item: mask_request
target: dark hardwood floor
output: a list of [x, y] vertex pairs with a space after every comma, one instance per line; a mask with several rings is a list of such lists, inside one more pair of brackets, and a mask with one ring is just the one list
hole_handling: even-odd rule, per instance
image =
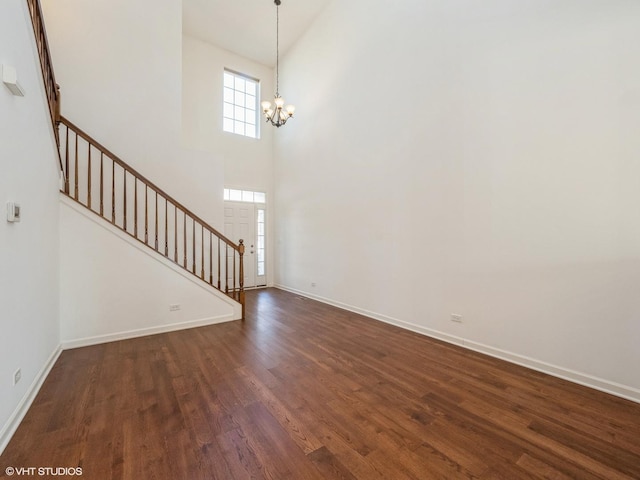
[[392, 479], [640, 479], [640, 405], [453, 346], [282, 291], [271, 289], [247, 293], [247, 320], [117, 342], [63, 352], [23, 422], [0, 459], [1, 476], [7, 467], [82, 467], [82, 478], [94, 480], [119, 479], [222, 480], [251, 479]]

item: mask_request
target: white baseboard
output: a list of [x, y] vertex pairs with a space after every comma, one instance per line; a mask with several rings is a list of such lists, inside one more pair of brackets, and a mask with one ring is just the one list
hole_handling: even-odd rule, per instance
[[30, 407], [48, 375], [62, 351], [59, 345], [52, 353], [45, 364], [36, 376], [18, 405], [0, 432], [0, 455], [1, 455], [16, 431]]
[[283, 285], [277, 284], [273, 287], [306, 297], [380, 321], [459, 346], [544, 373], [629, 400], [640, 403], [640, 390], [635, 388], [548, 363], [532, 358], [507, 351], [435, 330], [357, 307]]
[[130, 339], [145, 336], [193, 328], [211, 325], [237, 320], [233, 315], [223, 315], [221, 316], [213, 317], [177, 323], [163, 325], [108, 334], [77, 339], [72, 340], [62, 341], [61, 348], [65, 350], [111, 342]]

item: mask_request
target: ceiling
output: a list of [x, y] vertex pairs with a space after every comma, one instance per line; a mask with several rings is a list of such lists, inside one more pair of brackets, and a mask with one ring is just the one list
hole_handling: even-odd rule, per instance
[[[183, 29], [185, 33], [218, 46], [239, 55], [268, 66], [276, 66], [276, 6], [273, 0], [183, 0]], [[332, 0], [282, 0], [279, 10], [280, 20], [280, 55], [285, 54], [289, 47], [299, 39], [321, 11]]]

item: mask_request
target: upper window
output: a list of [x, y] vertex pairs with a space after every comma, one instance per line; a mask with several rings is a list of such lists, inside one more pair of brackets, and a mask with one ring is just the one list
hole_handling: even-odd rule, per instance
[[257, 112], [259, 85], [259, 81], [244, 75], [225, 69], [224, 74], [223, 131], [239, 134], [253, 138], [258, 138], [257, 116]]

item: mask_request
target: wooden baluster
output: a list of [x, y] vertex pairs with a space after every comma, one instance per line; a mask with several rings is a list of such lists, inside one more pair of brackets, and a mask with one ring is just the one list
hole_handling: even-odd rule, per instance
[[61, 121], [61, 96], [60, 85], [56, 83], [55, 86], [55, 124], [58, 125]]
[[111, 194], [112, 200], [112, 223], [115, 224], [115, 162], [112, 158], [112, 196]]
[[236, 255], [234, 250], [233, 257], [233, 293], [235, 299], [236, 291]]
[[68, 196], [69, 192], [69, 126], [66, 126], [65, 149], [65, 192]]
[[134, 175], [134, 235], [137, 240], [138, 238], [138, 190], [137, 186], [138, 182], [138, 177]]
[[177, 216], [177, 206], [174, 205], [174, 260], [177, 264], [178, 260], [178, 247]]
[[87, 205], [90, 210], [91, 208], [91, 155], [91, 144], [89, 141], [88, 146], [88, 167], [87, 178], [88, 182], [87, 195]]
[[[60, 171], [66, 176], [64, 172], [64, 168], [62, 152], [62, 132], [63, 126], [61, 123], [57, 123], [55, 129], [56, 141], [57, 139], [58, 157]], [[61, 191], [64, 191], [64, 187], [62, 187]]]
[[168, 257], [168, 205], [168, 201], [166, 197], [165, 198], [165, 253], [165, 257]]
[[217, 252], [218, 250], [217, 278], [217, 286], [218, 290], [221, 290], [221, 252], [220, 237], [217, 237], [218, 243], [218, 247]]
[[183, 262], [183, 266], [186, 270], [187, 268], [187, 244], [186, 223], [186, 212], [183, 212], [183, 256], [184, 254]]
[[210, 235], [209, 234], [210, 248], [210, 266], [209, 264], [210, 271], [209, 280], [209, 284], [213, 285], [213, 252], [212, 233], [213, 232], [209, 231]]
[[193, 219], [192, 222], [192, 253], [192, 273], [195, 274], [196, 272], [196, 251], [195, 230], [195, 219]]
[[242, 321], [245, 317], [245, 303], [244, 280], [244, 257], [245, 247], [242, 239], [240, 239], [238, 251], [239, 255], [239, 301], [242, 306]]
[[144, 190], [145, 200], [144, 202], [145, 206], [145, 244], [148, 244], [148, 186], [145, 182], [145, 192]]
[[104, 212], [104, 200], [103, 195], [104, 191], [103, 182], [103, 173], [104, 175], [103, 168], [103, 154], [101, 151], [100, 158], [100, 215], [103, 216]]
[[127, 172], [126, 168], [123, 167], [123, 228], [126, 232], [127, 230], [127, 180], [126, 176]]
[[205, 226], [201, 225], [201, 279], [204, 280], [204, 227]]
[[229, 276], [228, 272], [229, 268], [228, 254], [228, 250], [229, 246], [225, 241], [225, 293], [229, 294]]
[[74, 193], [74, 197], [77, 202], [78, 198], [78, 184], [79, 179], [78, 168], [78, 136], [76, 132], [75, 139], [75, 163], [74, 182], [74, 186], [75, 190]]
[[61, 120], [61, 115], [60, 111], [61, 107], [61, 103], [60, 86], [57, 84], [55, 84], [54, 110], [54, 131], [56, 139], [56, 143], [59, 150], [60, 146], [60, 128], [59, 128]]
[[156, 190], [155, 192], [155, 230], [154, 228], [155, 234], [155, 250], [158, 251], [158, 194]]

